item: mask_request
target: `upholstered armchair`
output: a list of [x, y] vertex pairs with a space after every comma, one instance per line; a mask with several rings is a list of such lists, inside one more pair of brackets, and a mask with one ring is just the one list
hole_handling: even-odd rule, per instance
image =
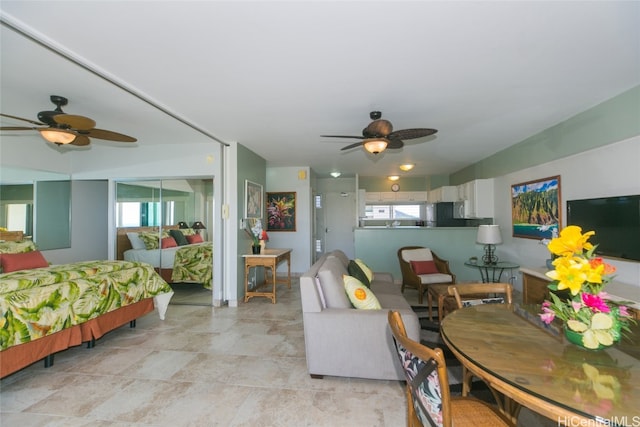
[[[423, 301], [423, 295], [430, 284], [455, 284], [456, 277], [451, 271], [449, 267], [449, 262], [437, 256], [433, 251], [428, 248], [417, 246], [407, 246], [401, 248], [397, 251], [402, 277], [402, 285], [401, 290], [404, 292], [405, 287], [414, 288], [418, 290], [418, 301], [421, 305]], [[430, 308], [432, 304], [432, 297], [428, 293], [428, 302]]]

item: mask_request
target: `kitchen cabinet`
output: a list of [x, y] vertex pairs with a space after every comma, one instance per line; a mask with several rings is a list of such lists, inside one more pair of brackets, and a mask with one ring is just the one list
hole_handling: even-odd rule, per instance
[[465, 218], [492, 218], [494, 215], [494, 198], [493, 179], [477, 179], [458, 186], [458, 194], [469, 202], [465, 205]]
[[426, 191], [408, 192], [401, 192], [365, 192], [364, 199], [367, 204], [379, 203], [380, 202], [384, 203], [395, 202], [426, 202], [428, 195]]
[[428, 193], [425, 191], [417, 191], [411, 192], [409, 191], [405, 192], [400, 192], [395, 193], [395, 200], [401, 202], [424, 202], [428, 201]]
[[453, 202], [458, 201], [458, 188], [455, 186], [444, 186], [430, 191], [428, 195], [428, 200], [435, 203], [442, 202]]

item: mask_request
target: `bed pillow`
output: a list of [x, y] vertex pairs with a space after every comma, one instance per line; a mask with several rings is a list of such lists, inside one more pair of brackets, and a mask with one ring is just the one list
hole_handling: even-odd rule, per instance
[[175, 239], [173, 237], [169, 236], [170, 237], [166, 237], [162, 238], [161, 243], [161, 248], [163, 249], [167, 248], [176, 247], [178, 246]]
[[345, 290], [352, 305], [357, 309], [361, 309], [378, 310], [382, 308], [378, 300], [372, 291], [363, 284], [359, 280], [352, 276], [344, 275], [343, 278]]
[[183, 229], [179, 230], [183, 233], [184, 236], [192, 235], [196, 234], [195, 230], [191, 228], [186, 228], [188, 229]]
[[204, 242], [200, 234], [195, 234], [193, 235], [189, 235], [185, 236], [189, 244], [200, 243]]
[[159, 248], [160, 244], [158, 232], [138, 232], [139, 237], [144, 243], [145, 249], [150, 250]]
[[48, 267], [49, 265], [41, 252], [36, 250], [30, 252], [14, 254], [2, 254], [0, 261], [3, 273], [6, 273], [15, 271], [31, 269], [35, 268]]
[[183, 246], [189, 244], [189, 243], [185, 237], [185, 235], [181, 232], [182, 231], [177, 229], [173, 229], [169, 231], [171, 237], [173, 237], [176, 242], [178, 246]]
[[139, 232], [126, 232], [127, 236], [131, 244], [133, 250], [134, 249], [146, 249], [145, 243], [143, 242], [139, 236]]

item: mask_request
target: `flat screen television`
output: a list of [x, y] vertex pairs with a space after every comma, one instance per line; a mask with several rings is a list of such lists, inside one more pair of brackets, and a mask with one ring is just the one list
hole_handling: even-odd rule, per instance
[[598, 244], [595, 254], [611, 257], [636, 261], [640, 261], [640, 195], [622, 196], [567, 201], [567, 225], [579, 225], [584, 232], [593, 230], [596, 234], [590, 238], [589, 243]]

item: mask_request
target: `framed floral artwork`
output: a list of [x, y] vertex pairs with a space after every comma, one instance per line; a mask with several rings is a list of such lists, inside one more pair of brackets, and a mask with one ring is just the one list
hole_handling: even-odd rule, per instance
[[250, 218], [255, 219], [262, 218], [263, 196], [263, 189], [262, 185], [253, 182], [245, 179], [245, 203], [244, 218]]
[[267, 214], [267, 231], [296, 231], [296, 192], [267, 192], [266, 200]]
[[557, 234], [561, 223], [561, 196], [560, 175], [512, 185], [511, 191], [513, 237], [536, 239], [548, 239]]

